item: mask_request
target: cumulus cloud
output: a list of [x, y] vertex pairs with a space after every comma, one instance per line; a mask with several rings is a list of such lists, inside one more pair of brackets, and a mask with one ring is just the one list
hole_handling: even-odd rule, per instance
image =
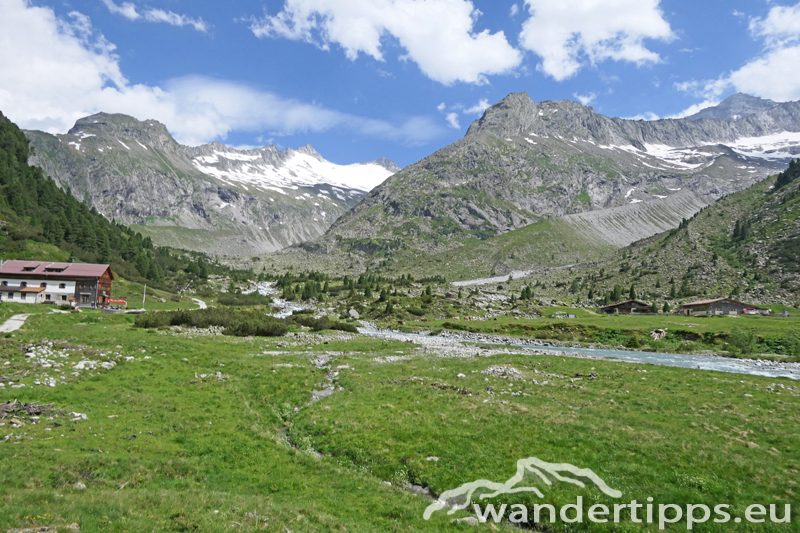
[[517, 4], [513, 4], [510, 9], [510, 15], [512, 18], [516, 16], [518, 14], [519, 10], [519, 5]]
[[446, 120], [449, 126], [454, 129], [460, 129], [459, 116], [457, 112], [451, 112], [446, 115]]
[[559, 81], [572, 77], [587, 63], [592, 65], [605, 60], [628, 61], [639, 65], [661, 62], [660, 56], [646, 47], [644, 42], [647, 38], [669, 41], [675, 38], [659, 7], [659, 0], [618, 0], [601, 2], [596, 0], [524, 0], [531, 17], [524, 23], [520, 38], [520, 46], [542, 57], [538, 69]]
[[486, 109], [490, 107], [488, 99], [484, 98], [477, 103], [471, 107], [463, 110], [463, 114], [471, 114], [482, 115]]
[[800, 61], [800, 3], [793, 6], [775, 6], [770, 9], [766, 17], [758, 17], [750, 19], [749, 28], [752, 36], [763, 41], [763, 49], [761, 54], [738, 69], [722, 75], [716, 80], [699, 81], [693, 80], [676, 84], [677, 89], [694, 95], [704, 100], [675, 116], [686, 116], [706, 107], [718, 104], [723, 93], [727, 91], [734, 90], [778, 101], [788, 101], [800, 99], [800, 71], [796, 68]]
[[340, 46], [350, 60], [356, 60], [361, 53], [383, 62], [383, 40], [392, 36], [407, 53], [400, 58], [415, 62], [426, 76], [445, 85], [461, 82], [480, 84], [487, 83], [487, 75], [506, 73], [519, 66], [523, 55], [509, 44], [503, 32], [491, 33], [487, 30], [477, 33], [473, 31], [475, 20], [481, 14], [469, 0], [427, 0], [423, 2], [415, 0], [286, 0], [283, 10], [274, 16], [268, 16], [252, 21], [250, 28], [257, 37], [283, 38], [306, 41], [326, 50], [333, 44]]
[[173, 26], [191, 26], [196, 30], [205, 33], [209, 31], [209, 25], [201, 18], [196, 19], [169, 11], [165, 11], [161, 9], [147, 9], [141, 15], [134, 4], [130, 2], [124, 2], [121, 4], [117, 4], [112, 0], [102, 0], [103, 4], [108, 8], [111, 13], [119, 14], [130, 20], [138, 20], [142, 18], [150, 22], [162, 23], [166, 23]]
[[576, 93], [572, 94], [582, 105], [587, 106], [591, 104], [596, 98], [596, 94], [592, 92], [587, 95], [583, 95]]
[[4, 0], [4, 11], [0, 21], [0, 109], [12, 120], [24, 127], [58, 133], [68, 130], [78, 118], [100, 111], [126, 113], [141, 119], [156, 119], [166, 124], [180, 142], [193, 145], [223, 139], [232, 131], [247, 131], [286, 135], [303, 132], [317, 132], [340, 128], [405, 144], [423, 144], [443, 134], [443, 129], [428, 117], [413, 117], [399, 124], [348, 114], [226, 81], [193, 76], [171, 80], [159, 87], [130, 83], [122, 74], [113, 44], [95, 32], [86, 16], [73, 12], [68, 19], [59, 19], [50, 8], [30, 6], [26, 0]]

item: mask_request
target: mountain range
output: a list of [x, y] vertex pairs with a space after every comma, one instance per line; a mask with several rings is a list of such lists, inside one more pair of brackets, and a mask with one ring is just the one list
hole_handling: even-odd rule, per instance
[[698, 120], [674, 119], [650, 121], [610, 118], [596, 113], [593, 109], [572, 101], [533, 102], [526, 93], [515, 93], [486, 110], [482, 118], [474, 122], [461, 140], [402, 170], [371, 191], [359, 204], [339, 218], [320, 240], [329, 251], [333, 245], [355, 249], [374, 248], [395, 249], [402, 244], [427, 253], [435, 253], [461, 246], [475, 239], [485, 240], [542, 220], [573, 214], [634, 207], [641, 203], [670, 203], [675, 195], [695, 195], [696, 209], [747, 187], [785, 168], [791, 155], [800, 153], [800, 102], [777, 104], [770, 109], [733, 120], [702, 118]]
[[271, 252], [318, 237], [343, 213], [358, 202], [365, 194], [400, 168], [387, 159], [349, 165], [338, 165], [327, 161], [310, 146], [282, 151], [272, 146], [251, 150], [239, 150], [217, 143], [193, 147], [183, 146], [176, 142], [164, 125], [154, 120], [140, 121], [125, 115], [101, 113], [78, 120], [67, 134], [53, 135], [38, 131], [25, 131], [33, 149], [30, 163], [40, 167], [63, 188], [69, 188], [75, 196], [90, 204], [107, 217], [132, 226], [158, 244], [222, 255], [251, 255]]
[[56, 182], [107, 216], [131, 225], [160, 244], [232, 256], [266, 255], [272, 265], [354, 271], [379, 267], [399, 272], [444, 272], [456, 279], [603, 260], [620, 248], [674, 228], [708, 206], [785, 169], [791, 157], [800, 154], [800, 102], [779, 103], [740, 94], [688, 118], [650, 121], [609, 118], [573, 101], [534, 102], [526, 93], [514, 93], [487, 109], [461, 139], [403, 170], [387, 159], [344, 166], [327, 162], [309, 146], [281, 151], [272, 146], [242, 151], [217, 143], [195, 147], [180, 146], [161, 123], [102, 113], [79, 120], [65, 136], [26, 131], [34, 152], [30, 162], [42, 167]]

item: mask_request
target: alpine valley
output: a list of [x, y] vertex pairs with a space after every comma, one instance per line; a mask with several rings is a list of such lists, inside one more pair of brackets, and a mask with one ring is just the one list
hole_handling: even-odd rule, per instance
[[800, 102], [780, 103], [740, 94], [688, 118], [650, 121], [609, 118], [571, 100], [535, 102], [525, 93], [513, 93], [484, 112], [461, 139], [403, 170], [387, 159], [344, 166], [328, 163], [309, 146], [282, 152], [271, 146], [255, 150], [237, 150], [217, 143], [196, 147], [180, 146], [161, 123], [102, 113], [79, 120], [65, 136], [26, 131], [34, 152], [30, 161], [106, 216], [131, 225], [158, 244], [228, 256], [233, 264], [263, 268], [314, 268], [329, 272], [358, 272], [379, 267], [393, 273], [435, 274], [460, 280], [609, 260], [617, 250], [675, 228], [718, 200], [746, 189], [786, 169], [792, 157], [800, 154]]

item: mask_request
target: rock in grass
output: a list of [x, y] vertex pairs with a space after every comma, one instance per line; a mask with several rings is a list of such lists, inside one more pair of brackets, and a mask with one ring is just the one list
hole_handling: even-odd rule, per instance
[[84, 490], [86, 489], [86, 485], [84, 483], [80, 482], [76, 482], [73, 486], [76, 490]]

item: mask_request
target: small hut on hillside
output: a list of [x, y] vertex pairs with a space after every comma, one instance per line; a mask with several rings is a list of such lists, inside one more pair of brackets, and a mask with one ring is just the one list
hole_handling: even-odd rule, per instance
[[606, 314], [625, 314], [648, 313], [652, 312], [650, 304], [635, 300], [627, 300], [625, 301], [606, 306], [601, 308], [601, 311]]

